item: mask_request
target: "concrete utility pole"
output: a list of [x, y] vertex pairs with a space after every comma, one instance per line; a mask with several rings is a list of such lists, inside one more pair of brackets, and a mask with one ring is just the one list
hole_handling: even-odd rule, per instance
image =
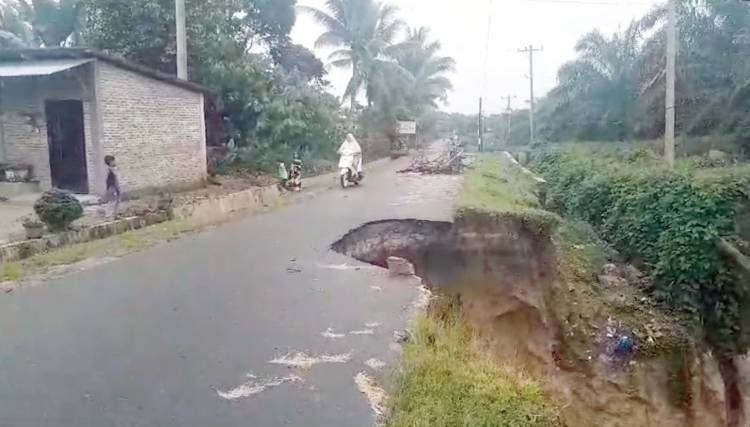
[[677, 43], [677, 0], [669, 0], [668, 10], [667, 49], [666, 90], [666, 102], [665, 109], [666, 113], [665, 128], [665, 158], [670, 168], [673, 168], [675, 163], [675, 91], [676, 69]]
[[484, 149], [483, 132], [483, 100], [481, 96], [479, 99], [479, 104], [478, 127], [478, 151], [482, 153]]
[[187, 53], [187, 40], [186, 27], [185, 4], [185, 0], [175, 0], [176, 33], [177, 57], [177, 75], [179, 79], [188, 80]]
[[511, 135], [512, 117], [512, 112], [511, 101], [517, 96], [509, 95], [500, 98], [507, 101], [507, 107], [506, 112], [507, 116], [507, 122], [506, 137], [505, 142], [506, 148], [509, 144]]
[[534, 48], [533, 45], [529, 45], [528, 47], [517, 50], [521, 53], [528, 53], [529, 57], [529, 69], [530, 91], [530, 106], [529, 110], [530, 126], [530, 143], [533, 144], [535, 137], [534, 115], [535, 111], [534, 86], [533, 58], [534, 52], [539, 52], [543, 51], [543, 47], [538, 48]]

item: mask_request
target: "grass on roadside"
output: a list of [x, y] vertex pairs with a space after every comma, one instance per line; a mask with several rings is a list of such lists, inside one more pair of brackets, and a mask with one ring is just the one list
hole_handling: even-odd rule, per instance
[[531, 180], [518, 174], [511, 174], [502, 172], [506, 167], [503, 163], [500, 156], [496, 154], [485, 154], [477, 157], [474, 169], [465, 175], [462, 190], [457, 205], [462, 208], [471, 208], [494, 212], [505, 212], [539, 208], [539, 203], [533, 195], [533, 184]]
[[141, 250], [160, 242], [172, 239], [193, 229], [186, 221], [174, 220], [142, 229], [131, 231], [104, 239], [64, 247], [34, 256], [25, 260], [0, 264], [0, 282], [19, 282], [31, 276], [44, 273], [54, 267], [63, 266], [73, 264], [89, 258], [100, 257], [114, 257]]
[[458, 307], [445, 302], [444, 306], [419, 317], [415, 320], [412, 340], [405, 346], [403, 370], [397, 391], [392, 401], [391, 416], [387, 424], [389, 427], [496, 426], [530, 427], [560, 426], [558, 416], [539, 385], [516, 370], [501, 365], [475, 350], [473, 331]]
[[477, 220], [483, 218], [494, 220], [504, 218], [523, 221], [530, 228], [534, 228], [542, 234], [551, 232], [557, 228], [560, 222], [559, 216], [543, 209], [539, 200], [538, 185], [531, 177], [521, 172], [520, 168], [505, 164], [503, 157], [497, 153], [478, 155], [474, 166], [464, 177], [463, 185], [458, 199], [455, 206], [454, 220]]

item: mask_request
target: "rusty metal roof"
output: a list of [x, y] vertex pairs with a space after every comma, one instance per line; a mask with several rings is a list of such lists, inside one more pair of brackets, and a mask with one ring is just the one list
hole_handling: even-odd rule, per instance
[[49, 60], [37, 60], [13, 62], [0, 62], [0, 77], [46, 76], [68, 70], [93, 61], [93, 59], [51, 59]]

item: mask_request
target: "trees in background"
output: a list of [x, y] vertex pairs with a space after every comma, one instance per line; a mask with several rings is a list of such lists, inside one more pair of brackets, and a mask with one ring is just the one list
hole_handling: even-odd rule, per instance
[[[257, 167], [266, 167], [281, 159], [287, 160], [295, 153], [310, 157], [330, 157], [336, 152], [333, 146], [337, 138], [338, 102], [325, 92], [325, 68], [313, 53], [289, 40], [289, 34], [295, 22], [295, 0], [189, 0], [186, 4], [190, 79], [214, 90], [219, 99], [225, 140], [231, 140], [239, 149], [239, 157], [243, 163]], [[175, 36], [173, 0], [86, 0], [86, 25], [85, 38], [88, 44], [98, 49], [121, 56], [167, 73], [175, 73]]]
[[82, 5], [80, 0], [7, 0], [0, 3], [0, 47], [20, 48], [27, 47], [57, 47], [76, 42], [80, 27], [80, 16]]
[[617, 140], [630, 138], [633, 133], [633, 124], [638, 97], [638, 83], [637, 76], [639, 47], [641, 40], [641, 24], [635, 21], [624, 31], [608, 37], [596, 30], [581, 38], [576, 46], [578, 58], [562, 66], [558, 72], [558, 85], [549, 93], [545, 103], [550, 105], [540, 105], [540, 111], [550, 108], [548, 115], [559, 120], [543, 120], [539, 130], [542, 135], [566, 135], [570, 138]]
[[[271, 162], [298, 152], [312, 156], [332, 155], [343, 128], [338, 99], [327, 93], [326, 68], [313, 52], [290, 41], [289, 35], [296, 19], [296, 0], [188, 0], [186, 4], [190, 79], [211, 88], [217, 95], [217, 114], [209, 116], [222, 124], [208, 123], [210, 129], [223, 128], [221, 140], [232, 140], [244, 153], [243, 158], [256, 164]], [[328, 0], [325, 10], [302, 8], [323, 24], [326, 30], [318, 39], [318, 46], [335, 48], [328, 60], [333, 67], [351, 67], [352, 73], [345, 95], [358, 114], [357, 97], [365, 93], [367, 106], [360, 119], [374, 126], [392, 130], [396, 118], [416, 119], [433, 110], [452, 87], [445, 74], [453, 70], [454, 60], [439, 56], [440, 44], [430, 40], [426, 29], [409, 31], [394, 7], [375, 0]], [[0, 47], [86, 46], [128, 59], [153, 69], [172, 74], [176, 71], [176, 56], [174, 0], [0, 0]]]
[[306, 7], [301, 9], [313, 16], [325, 29], [316, 42], [317, 47], [335, 49], [328, 58], [330, 66], [351, 69], [351, 77], [345, 93], [353, 112], [357, 111], [357, 99], [362, 94], [366, 96], [367, 106], [361, 114], [361, 122], [365, 128], [377, 128], [392, 136], [396, 120], [418, 120], [426, 118], [427, 113], [436, 109], [439, 102], [446, 100], [447, 92], [453, 88], [447, 75], [455, 69], [454, 59], [438, 55], [441, 48], [439, 43], [429, 39], [429, 31], [425, 28], [410, 30], [398, 16], [396, 7], [373, 0], [327, 0], [325, 10]]
[[0, 2], [0, 47], [5, 48], [18, 48], [30, 46], [35, 44], [35, 40], [32, 26], [19, 3], [8, 1], [10, 2]]
[[[664, 7], [658, 7], [642, 18], [632, 23], [628, 28], [609, 37], [595, 31], [583, 37], [577, 47], [578, 57], [561, 68], [558, 74], [558, 84], [539, 105], [539, 133], [543, 139], [554, 141], [573, 140], [622, 140], [634, 138], [658, 138], [663, 134], [664, 120], [666, 17]], [[678, 15], [680, 28], [677, 85], [677, 104], [678, 130], [682, 135], [698, 136], [729, 135], [740, 147], [750, 141], [750, 24], [750, 7], [747, 3], [727, 0], [692, 0], [679, 3]]]
[[453, 89], [452, 83], [446, 75], [455, 71], [455, 59], [438, 55], [442, 47], [439, 41], [431, 40], [429, 36], [430, 30], [424, 26], [416, 29], [410, 29], [405, 45], [396, 56], [397, 63], [409, 73], [410, 78], [405, 81], [405, 86], [402, 91], [404, 97], [403, 102], [406, 109], [406, 114], [412, 117], [421, 117], [427, 112], [438, 108], [438, 103], [447, 101], [447, 93]]
[[393, 52], [399, 48], [394, 41], [406, 24], [397, 17], [397, 8], [372, 0], [327, 0], [325, 10], [308, 7], [299, 8], [308, 13], [325, 28], [325, 32], [320, 35], [316, 42], [316, 48], [335, 48], [328, 58], [330, 65], [340, 68], [351, 68], [352, 74], [343, 97], [349, 98], [352, 111], [356, 108], [358, 94], [364, 89], [367, 94], [368, 103], [372, 104], [377, 96], [381, 95], [389, 87], [383, 84], [384, 75], [393, 71]]

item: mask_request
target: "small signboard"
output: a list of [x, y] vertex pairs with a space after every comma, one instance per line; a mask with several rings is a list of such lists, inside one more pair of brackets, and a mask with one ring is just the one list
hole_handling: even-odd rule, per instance
[[398, 131], [400, 135], [416, 135], [417, 131], [417, 123], [414, 121], [398, 121]]

